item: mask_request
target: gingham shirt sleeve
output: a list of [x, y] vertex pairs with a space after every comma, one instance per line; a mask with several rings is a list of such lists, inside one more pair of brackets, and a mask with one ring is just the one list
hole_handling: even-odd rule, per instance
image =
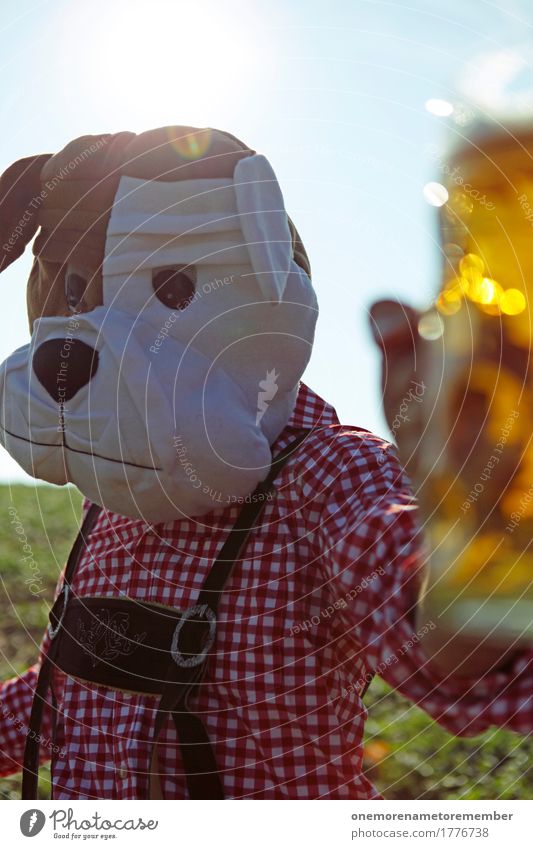
[[[22, 768], [24, 751], [32, 702], [40, 667], [41, 660], [49, 639], [46, 634], [42, 642], [39, 660], [22, 674], [0, 684], [0, 777], [19, 772]], [[43, 763], [50, 759], [52, 742], [52, 719], [49, 701], [44, 709], [41, 730], [40, 762]]]
[[[41, 641], [38, 661], [23, 673], [0, 684], [0, 777], [22, 770], [23, 757], [32, 703], [42, 658], [47, 653], [49, 646], [49, 638], [46, 630]], [[52, 732], [52, 712], [49, 692], [43, 715], [41, 733], [40, 762], [43, 763], [50, 759], [53, 745]], [[82, 522], [92, 504], [88, 499], [84, 498], [82, 504]], [[58, 579], [54, 595], [54, 600], [61, 589], [65, 567], [64, 567]]]
[[407, 479], [391, 446], [369, 434], [368, 438], [356, 440], [347, 434], [339, 439], [339, 454], [334, 463], [337, 469], [321, 514], [319, 535], [324, 567], [334, 595], [350, 600], [342, 612], [346, 629], [362, 648], [366, 663], [393, 687], [421, 707], [448, 730], [457, 735], [472, 736], [496, 724], [525, 734], [533, 731], [533, 651], [520, 651], [506, 669], [470, 679], [438, 675], [426, 660], [421, 643], [424, 628], [435, 627], [431, 622], [415, 624], [416, 603], [423, 574], [423, 548], [417, 524], [417, 512]]

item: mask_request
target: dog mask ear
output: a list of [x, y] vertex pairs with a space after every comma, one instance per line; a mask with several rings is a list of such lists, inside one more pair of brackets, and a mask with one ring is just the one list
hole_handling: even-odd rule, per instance
[[26, 246], [35, 234], [38, 227], [38, 211], [41, 201], [41, 184], [40, 177], [43, 166], [50, 159], [51, 153], [21, 159], [15, 162], [0, 176], [0, 272], [4, 270], [23, 253]]
[[265, 300], [277, 303], [282, 301], [293, 255], [292, 237], [281, 191], [272, 167], [264, 156], [258, 154], [241, 159], [237, 164], [234, 171], [234, 183], [241, 228], [244, 236], [250, 260]]

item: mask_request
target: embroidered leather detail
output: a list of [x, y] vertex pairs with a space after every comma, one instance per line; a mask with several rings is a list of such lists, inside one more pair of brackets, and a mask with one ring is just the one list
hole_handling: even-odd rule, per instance
[[130, 617], [128, 613], [117, 611], [113, 612], [102, 608], [94, 612], [93, 621], [89, 627], [82, 621], [78, 622], [77, 635], [84, 652], [91, 657], [92, 666], [96, 667], [102, 660], [110, 661], [120, 656], [130, 656], [146, 638], [146, 632], [128, 636], [128, 632], [130, 628]]

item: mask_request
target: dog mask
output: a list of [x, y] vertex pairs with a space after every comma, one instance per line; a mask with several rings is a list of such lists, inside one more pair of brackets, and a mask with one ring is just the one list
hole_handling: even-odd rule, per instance
[[32, 335], [30, 343], [14, 352], [2, 366], [0, 382], [0, 437], [5, 448], [30, 475], [55, 484], [74, 483], [86, 497], [112, 511], [153, 523], [198, 515], [245, 498], [266, 475], [271, 461], [270, 447], [291, 416], [300, 379], [310, 355], [317, 312], [305, 251], [286, 213], [278, 183], [268, 161], [220, 131], [173, 127], [140, 134], [123, 133], [75, 140], [56, 156], [39, 156], [17, 162], [0, 178], [1, 270], [10, 264], [40, 228], [33, 247], [35, 257], [28, 284], [28, 310]]

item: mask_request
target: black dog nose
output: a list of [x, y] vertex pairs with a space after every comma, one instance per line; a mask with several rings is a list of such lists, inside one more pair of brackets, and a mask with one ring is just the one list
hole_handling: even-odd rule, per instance
[[60, 403], [68, 401], [84, 386], [91, 380], [98, 368], [98, 352], [90, 346], [80, 340], [59, 338], [43, 342], [36, 350], [33, 356], [32, 365], [36, 377], [52, 398]]

